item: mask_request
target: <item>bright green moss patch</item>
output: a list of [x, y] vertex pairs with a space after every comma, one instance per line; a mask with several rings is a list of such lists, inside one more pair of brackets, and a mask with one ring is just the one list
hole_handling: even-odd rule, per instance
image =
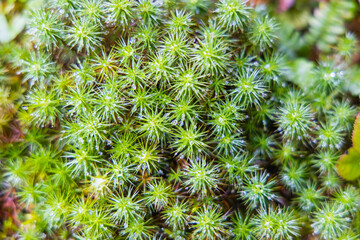
[[[34, 9], [21, 41], [6, 49], [6, 70], [21, 79], [25, 97], [11, 98], [5, 81], [0, 88], [0, 135], [10, 121], [1, 111], [18, 98], [13, 115], [24, 134], [18, 141], [7, 142], [1, 154], [3, 192], [21, 204], [17, 228], [12, 232], [3, 231], [3, 235], [13, 235], [23, 239], [230, 239], [245, 240], [256, 239], [278, 240], [301, 239], [314, 233], [319, 239], [359, 239], [358, 209], [360, 198], [358, 183], [348, 176], [354, 169], [351, 164], [336, 169], [337, 160], [349, 148], [353, 121], [357, 111], [355, 97], [347, 92], [347, 79], [354, 74], [353, 56], [357, 50], [355, 34], [346, 32], [345, 21], [353, 16], [345, 14], [352, 4], [321, 3], [321, 19], [312, 19], [301, 33], [296, 31], [293, 23], [286, 24], [273, 17], [264, 5], [256, 6], [244, 0], [194, 1], [108, 0], [54, 0], [44, 2], [42, 9]], [[331, 23], [339, 25], [338, 32], [322, 34], [323, 26]], [[317, 45], [317, 61], [306, 60], [309, 49]], [[346, 163], [353, 162], [351, 149], [339, 162]]]

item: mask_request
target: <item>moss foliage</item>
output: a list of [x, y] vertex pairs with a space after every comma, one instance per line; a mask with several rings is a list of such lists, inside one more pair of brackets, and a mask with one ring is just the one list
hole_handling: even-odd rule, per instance
[[[30, 239], [183, 239], [289, 240], [314, 235], [319, 239], [358, 239], [360, 194], [357, 181], [347, 182], [338, 175], [336, 168], [337, 159], [351, 146], [351, 130], [357, 111], [356, 93], [358, 70], [354, 60], [357, 50], [356, 35], [346, 30], [345, 23], [355, 17], [357, 8], [353, 1], [330, 1], [326, 3], [308, 3], [309, 9], [297, 2], [290, 10], [275, 17], [271, 7], [241, 0], [198, 1], [105, 0], [50, 0], [27, 12], [30, 16], [21, 39], [2, 45], [4, 71], [0, 72], [3, 80], [16, 75], [15, 89], [8, 81], [2, 80], [0, 87], [0, 134], [9, 130], [9, 122], [22, 131], [15, 140], [3, 142], [1, 155], [2, 201], [14, 200], [18, 214], [2, 220], [3, 238]], [[305, 14], [314, 8], [318, 10], [307, 22], [286, 21], [292, 13]], [[309, 60], [310, 48], [316, 48], [316, 61]]]

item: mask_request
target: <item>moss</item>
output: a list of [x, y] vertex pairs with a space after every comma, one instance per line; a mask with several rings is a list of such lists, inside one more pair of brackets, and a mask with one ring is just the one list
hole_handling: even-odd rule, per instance
[[[349, 145], [351, 128], [356, 112], [354, 97], [348, 91], [347, 76], [356, 76], [353, 58], [357, 49], [355, 35], [344, 31], [334, 33], [330, 38], [315, 29], [325, 27], [324, 18], [312, 19], [302, 32], [294, 30], [296, 23], [279, 23], [273, 12], [262, 5], [257, 6], [242, 0], [195, 1], [106, 0], [51, 0], [43, 3], [42, 9], [33, 9], [26, 31], [13, 49], [1, 47], [6, 57], [2, 60], [12, 77], [16, 71], [25, 89], [24, 95], [11, 96], [8, 82], [3, 81], [0, 86], [0, 135], [14, 116], [22, 123], [23, 141], [5, 145], [2, 154], [2, 184], [7, 196], [16, 196], [21, 207], [19, 223], [15, 235], [22, 239], [277, 239], [299, 239], [309, 234], [315, 234], [324, 239], [342, 239], [346, 230], [351, 239], [356, 238], [359, 230], [352, 223], [356, 225], [360, 195], [357, 182], [345, 182], [336, 174], [335, 163]], [[331, 20], [345, 30], [346, 11], [351, 5], [330, 3], [312, 4], [303, 12], [321, 5], [320, 14], [331, 14]], [[305, 50], [318, 45], [318, 61], [307, 60]], [[17, 106], [11, 116], [1, 115], [10, 106]], [[1, 79], [10, 79], [9, 74], [1, 71]], [[286, 38], [289, 28], [292, 41]]]

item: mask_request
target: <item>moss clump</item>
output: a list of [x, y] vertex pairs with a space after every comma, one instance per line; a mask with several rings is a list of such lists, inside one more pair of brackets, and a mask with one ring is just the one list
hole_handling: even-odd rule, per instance
[[[345, 79], [350, 72], [348, 65], [357, 46], [351, 46], [353, 35], [342, 33], [335, 34], [343, 40], [338, 48], [327, 49], [317, 65], [304, 60], [288, 61], [296, 57], [298, 49], [284, 53], [284, 36], [278, 39], [277, 34], [286, 30], [265, 9], [241, 0], [201, 1], [99, 0], [53, 0], [45, 3], [42, 9], [34, 10], [24, 40], [29, 42], [21, 50], [11, 51], [9, 62], [19, 70], [28, 89], [17, 117], [23, 126], [25, 137], [21, 143], [8, 145], [4, 154], [4, 187], [15, 187], [26, 218], [21, 223], [17, 234], [22, 239], [263, 239], [297, 239], [313, 233], [324, 239], [342, 238], [346, 230], [357, 239], [358, 229], [351, 224], [357, 216], [360, 194], [356, 184], [346, 183], [336, 174], [335, 162], [347, 146], [356, 109], [351, 106], [352, 97], [346, 95]], [[318, 38], [310, 31], [312, 38], [304, 36], [312, 45]]]

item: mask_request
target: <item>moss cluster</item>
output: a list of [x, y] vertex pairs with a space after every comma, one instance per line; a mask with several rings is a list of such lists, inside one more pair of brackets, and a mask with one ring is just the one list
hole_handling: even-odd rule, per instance
[[[23, 209], [22, 220], [15, 236], [21, 239], [229, 239], [246, 240], [256, 239], [281, 240], [298, 239], [314, 233], [319, 239], [358, 239], [360, 194], [357, 182], [347, 183], [336, 172], [336, 161], [348, 146], [356, 111], [354, 98], [348, 91], [347, 79], [353, 76], [355, 67], [350, 67], [357, 45], [355, 35], [344, 30], [328, 37], [316, 29], [328, 23], [311, 19], [308, 33], [301, 35], [269, 15], [268, 9], [242, 0], [197, 1], [107, 0], [51, 0], [44, 3], [43, 8], [33, 11], [26, 30], [25, 45], [7, 49], [9, 58], [5, 61], [18, 71], [27, 90], [17, 117], [23, 127], [24, 137], [21, 142], [8, 144], [3, 152], [3, 188], [16, 190], [16, 196]], [[345, 11], [355, 5], [330, 1], [322, 13], [335, 15], [330, 21], [344, 27]], [[317, 64], [299, 57], [315, 44], [321, 53]]]

